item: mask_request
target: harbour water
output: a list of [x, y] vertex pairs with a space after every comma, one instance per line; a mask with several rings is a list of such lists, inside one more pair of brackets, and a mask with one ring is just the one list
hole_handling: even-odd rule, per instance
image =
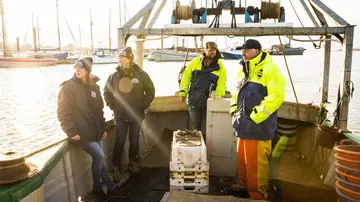
[[[0, 154], [12, 151], [24, 152], [28, 153], [42, 148], [65, 137], [65, 135], [60, 128], [56, 113], [57, 109], [57, 96], [60, 84], [71, 77], [73, 73], [72, 65], [67, 64], [48, 67], [34, 68], [8, 68], [0, 69]], [[293, 80], [296, 93], [300, 103], [312, 103], [318, 105], [321, 97], [321, 92], [323, 61], [323, 50], [306, 50], [303, 56], [291, 56], [287, 57], [290, 72]], [[174, 95], [178, 88], [177, 77], [183, 62], [149, 62], [145, 60], [144, 64], [144, 68], [149, 74], [155, 84], [156, 92], [156, 96]], [[360, 52], [354, 52], [353, 56], [352, 73], [352, 80], [355, 85], [355, 90], [350, 105], [348, 129], [356, 133], [360, 133], [360, 121], [358, 118], [360, 114], [360, 94], [358, 90], [360, 81]], [[331, 67], [329, 99], [333, 107], [336, 103], [337, 91], [339, 84], [342, 80], [341, 75], [341, 71], [343, 64], [343, 53], [340, 51], [332, 51], [331, 56]], [[231, 91], [234, 89], [235, 77], [239, 67], [239, 61], [235, 60], [223, 60], [227, 70], [227, 89]], [[92, 73], [102, 79], [98, 83], [103, 90], [107, 77], [115, 70], [116, 65], [94, 65]], [[284, 61], [282, 56], [273, 56], [274, 61], [278, 64], [288, 81], [286, 99], [288, 101], [295, 101], [294, 94], [290, 84], [289, 78]], [[110, 119], [112, 114], [109, 108], [105, 107], [106, 118]], [[331, 111], [328, 115], [332, 115]]]

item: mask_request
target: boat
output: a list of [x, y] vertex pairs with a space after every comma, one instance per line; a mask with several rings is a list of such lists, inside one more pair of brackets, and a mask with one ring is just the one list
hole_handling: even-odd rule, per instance
[[[182, 51], [168, 50], [156, 50], [152, 52], [152, 56], [154, 61], [160, 62], [171, 61], [184, 61], [187, 53]], [[189, 61], [198, 56], [199, 56], [200, 53], [197, 53], [189, 52], [187, 59]]]
[[118, 50], [116, 49], [112, 49], [100, 48], [95, 50], [92, 56], [93, 58], [93, 63], [96, 64], [113, 64], [118, 63]]
[[236, 50], [236, 47], [232, 47], [225, 50], [221, 51], [220, 51], [223, 57], [223, 59], [242, 59], [241, 51], [240, 50]]
[[21, 58], [0, 58], [0, 68], [22, 67], [34, 67], [49, 66], [53, 66], [57, 64], [57, 60], [55, 59], [39, 59]]
[[[193, 171], [185, 172], [181, 163], [176, 165], [179, 169], [179, 173], [170, 173], [170, 162], [179, 159], [171, 157], [173, 138], [178, 131], [189, 127], [188, 106], [176, 96], [157, 96], [149, 108], [141, 127], [139, 161], [141, 172], [139, 176], [130, 176], [129, 172], [124, 173], [118, 185], [131, 192], [130, 198], [135, 201], [185, 201], [189, 202], [200, 201], [252, 201], [243, 198], [249, 198], [247, 194], [235, 193], [230, 190], [230, 185], [237, 181], [237, 139], [233, 134], [231, 119], [229, 115], [230, 98], [209, 98], [207, 110], [206, 141], [207, 154], [202, 153], [209, 163], [209, 173], [199, 173], [200, 167], [190, 167]], [[351, 93], [345, 92], [339, 93], [335, 120], [328, 120], [328, 107], [327, 109], [329, 85], [331, 46], [329, 39], [325, 43], [324, 66], [317, 67], [324, 69], [322, 84], [323, 91], [319, 105], [289, 101], [285, 101], [278, 110], [277, 136], [287, 136], [289, 141], [286, 145], [281, 145], [284, 150], [280, 158], [269, 158], [269, 201], [319, 201], [336, 202], [340, 196], [342, 201], [359, 201], [359, 199], [343, 200], [354, 196], [359, 197], [359, 191], [347, 191], [355, 186], [350, 183], [348, 189], [339, 192], [337, 177], [341, 176], [347, 179], [351, 170], [347, 169], [345, 175], [339, 174], [334, 147], [344, 137], [352, 144], [360, 144], [360, 137], [347, 129], [349, 105]], [[27, 160], [38, 167], [39, 172], [30, 178], [19, 182], [1, 186], [0, 197], [3, 201], [77, 201], [81, 201], [92, 191], [91, 158], [79, 148], [70, 143], [64, 134], [60, 135], [53, 142], [45, 144], [35, 152], [25, 155]], [[318, 12], [336, 21], [339, 25], [304, 27], [281, 27], [274, 23], [245, 25], [239, 29], [226, 28], [206, 29], [194, 26], [162, 29], [143, 26], [132, 28], [136, 23], [132, 18], [127, 25], [119, 28], [118, 36], [120, 48], [126, 45], [126, 35], [144, 36], [151, 35], [192, 35], [200, 33], [204, 35], [241, 35], [252, 36], [285, 35], [291, 33], [295, 35], [319, 35], [344, 34], [344, 67], [347, 71], [343, 72], [341, 86], [347, 85], [351, 79], [354, 28], [319, 0], [310, 0], [313, 9], [319, 8]], [[114, 143], [114, 138], [105, 138], [103, 149], [111, 170], [111, 159]], [[203, 177], [200, 182], [209, 182], [209, 194], [193, 194], [194, 190], [205, 185], [193, 182], [197, 175]], [[10, 161], [17, 156], [16, 150], [0, 153], [0, 162], [6, 161], [5, 167], [11, 167]], [[145, 16], [153, 9], [155, 2], [151, 1], [134, 16], [138, 17]], [[110, 113], [107, 119], [109, 137], [115, 137], [115, 130], [113, 118]], [[122, 169], [125, 169], [129, 162], [126, 151], [122, 157]], [[195, 163], [200, 162], [193, 158], [199, 154], [194, 152], [185, 155]], [[175, 185], [169, 183], [174, 181], [174, 176], [185, 174]], [[359, 164], [357, 160], [346, 160], [347, 164], [354, 163]], [[219, 13], [209, 8], [209, 15]], [[143, 49], [143, 43], [138, 43], [138, 47]], [[235, 9], [246, 11], [245, 7]], [[126, 142], [125, 149], [130, 145]]]
[[288, 44], [283, 44], [283, 46], [284, 48], [281, 47], [281, 45], [272, 45], [269, 51], [270, 55], [283, 55], [285, 52], [285, 55], [303, 55], [303, 54], [306, 49], [302, 47], [292, 47], [290, 43], [286, 43]]
[[34, 58], [39, 59], [51, 59], [64, 60], [68, 59], [69, 53], [67, 52], [60, 52], [46, 51], [42, 49], [40, 52], [37, 52], [33, 54], [29, 54]]

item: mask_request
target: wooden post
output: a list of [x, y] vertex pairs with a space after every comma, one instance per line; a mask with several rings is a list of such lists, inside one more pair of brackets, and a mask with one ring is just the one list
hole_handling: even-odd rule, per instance
[[340, 109], [339, 124], [339, 128], [343, 130], [347, 130], [348, 115], [351, 89], [350, 87], [351, 77], [351, 72], [352, 58], [353, 46], [354, 26], [346, 26], [346, 28], [344, 38], [344, 43], [345, 47], [344, 52], [344, 68], [342, 72], [343, 81], [341, 84], [341, 98]]
[[143, 69], [143, 65], [144, 51], [144, 37], [140, 36], [137, 37], [138, 40], [136, 42], [136, 56], [135, 61], [136, 59], [137, 63], [141, 69]]
[[119, 50], [125, 47], [126, 43], [125, 42], [125, 38], [123, 32], [123, 28], [119, 28], [118, 31], [118, 50]]
[[162, 34], [161, 37], [161, 49], [165, 48], [163, 47], [164, 43], [164, 38]]
[[330, 65], [331, 46], [331, 35], [326, 35], [325, 48], [324, 55], [324, 59], [323, 78], [322, 93], [321, 102], [323, 103], [328, 102], [328, 97], [329, 83]]

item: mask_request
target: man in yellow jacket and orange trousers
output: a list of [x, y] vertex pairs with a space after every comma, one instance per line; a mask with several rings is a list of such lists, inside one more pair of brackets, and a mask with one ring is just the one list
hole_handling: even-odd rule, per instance
[[236, 49], [241, 49], [243, 60], [241, 61], [242, 67], [237, 75], [237, 80], [236, 91], [233, 95], [231, 102], [230, 114], [232, 115], [233, 126], [235, 135], [240, 138], [238, 149], [238, 174], [239, 180], [238, 184], [232, 185], [232, 189], [236, 191], [247, 189], [253, 200], [264, 200], [267, 198], [269, 167], [268, 162], [271, 151], [271, 141], [275, 135], [277, 124], [277, 111], [284, 100], [285, 96], [285, 92], [286, 80], [276, 64], [272, 60], [271, 56], [265, 51], [261, 49], [261, 45], [257, 40], [249, 39], [241, 46]]

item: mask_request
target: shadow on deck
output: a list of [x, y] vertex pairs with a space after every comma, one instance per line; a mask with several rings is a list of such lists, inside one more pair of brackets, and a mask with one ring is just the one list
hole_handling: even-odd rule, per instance
[[[329, 202], [337, 200], [337, 195], [333, 189], [324, 185], [315, 172], [310, 166], [300, 159], [293, 153], [285, 153], [280, 160], [276, 160], [272, 159], [270, 163], [270, 178], [269, 185], [270, 191], [268, 200], [276, 202], [289, 201], [293, 202], [302, 201], [327, 201]], [[171, 150], [172, 131], [165, 129], [160, 141], [151, 151], [147, 157], [139, 162], [141, 169], [141, 173], [136, 176], [130, 176], [121, 187], [129, 191], [131, 196], [127, 199], [115, 201], [142, 202], [156, 202], [164, 200], [164, 194], [169, 192], [169, 165]], [[215, 176], [210, 176], [209, 183], [209, 194], [199, 196], [196, 194], [186, 198], [184, 193], [172, 194], [173, 199], [169, 197], [167, 201], [184, 201], [188, 202], [199, 201], [246, 201], [249, 196], [247, 192], [232, 192], [230, 185], [236, 183], [236, 178]], [[216, 196], [216, 199], [210, 197], [208, 196]], [[177, 196], [179, 200], [174, 200]], [[89, 199], [85, 201], [94, 201]], [[217, 197], [223, 196], [222, 199]]]

